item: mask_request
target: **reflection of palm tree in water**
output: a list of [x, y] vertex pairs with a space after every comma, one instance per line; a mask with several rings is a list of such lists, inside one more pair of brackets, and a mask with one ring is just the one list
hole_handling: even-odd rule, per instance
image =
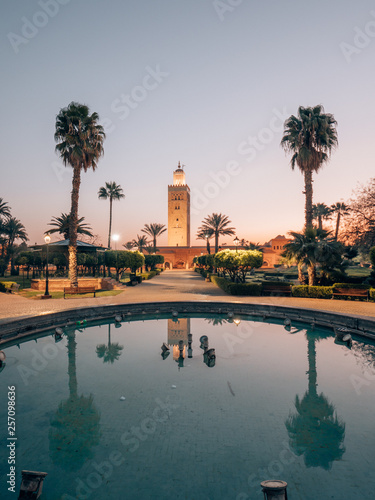
[[76, 470], [82, 467], [85, 461], [93, 457], [91, 449], [99, 443], [100, 431], [100, 417], [94, 404], [92, 395], [88, 396], [78, 395], [78, 388], [76, 370], [76, 348], [75, 333], [71, 331], [68, 335], [68, 352], [69, 398], [65, 401], [61, 402], [57, 411], [51, 423], [51, 427], [49, 432], [50, 448], [50, 456], [53, 462], [57, 464], [66, 470]]
[[317, 392], [316, 341], [322, 339], [311, 331], [307, 331], [309, 368], [308, 373], [308, 390], [301, 400], [297, 394], [295, 401], [296, 414], [289, 416], [285, 424], [289, 435], [291, 448], [298, 456], [303, 455], [306, 467], [320, 467], [329, 470], [335, 460], [340, 460], [345, 452], [343, 442], [345, 435], [345, 424], [338, 418], [334, 407], [324, 395]]
[[113, 364], [115, 360], [118, 360], [124, 347], [118, 344], [120, 343], [111, 343], [110, 328], [112, 324], [108, 324], [108, 345], [102, 344], [97, 345], [96, 349], [96, 353], [99, 358], [103, 358], [103, 362], [105, 363], [109, 362]]

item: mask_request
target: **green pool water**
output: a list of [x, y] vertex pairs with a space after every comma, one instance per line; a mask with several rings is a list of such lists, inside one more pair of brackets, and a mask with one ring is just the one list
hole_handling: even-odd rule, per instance
[[[0, 406], [2, 452], [0, 495], [2, 499], [17, 498], [23, 469], [47, 472], [41, 500], [82, 499], [244, 500], [263, 498], [259, 482], [268, 479], [281, 479], [288, 482], [288, 499], [373, 499], [375, 488], [373, 468], [375, 456], [374, 412], [375, 408], [375, 346], [355, 337], [351, 347], [335, 344], [332, 330], [312, 329], [309, 325], [294, 323], [289, 330], [276, 321], [268, 323], [237, 317], [214, 316], [209, 318], [197, 317], [166, 318], [78, 327], [65, 327], [63, 339], [56, 343], [51, 333], [16, 345], [5, 344], [6, 364], [0, 375], [0, 398], [6, 403], [8, 385], [16, 388], [16, 494], [7, 491], [7, 412], [6, 404]], [[202, 335], [208, 336], [209, 348], [215, 348], [216, 359], [207, 360], [199, 340]], [[170, 347], [170, 355], [161, 355], [163, 342]]]

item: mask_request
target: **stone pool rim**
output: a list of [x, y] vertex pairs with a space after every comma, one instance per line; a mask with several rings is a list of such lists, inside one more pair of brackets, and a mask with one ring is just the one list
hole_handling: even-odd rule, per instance
[[51, 313], [25, 317], [3, 321], [0, 326], [0, 349], [3, 344], [16, 340], [25, 340], [29, 337], [53, 328], [66, 326], [67, 321], [77, 322], [85, 319], [90, 327], [90, 322], [113, 319], [115, 315], [142, 316], [145, 320], [148, 316], [163, 315], [172, 315], [173, 310], [182, 315], [187, 314], [226, 314], [230, 312], [243, 316], [248, 315], [252, 317], [257, 316], [264, 319], [283, 319], [287, 317], [291, 320], [307, 323], [313, 323], [318, 327], [333, 328], [334, 326], [347, 328], [351, 333], [370, 340], [375, 340], [375, 319], [361, 316], [347, 315], [343, 313], [331, 312], [315, 309], [307, 309], [288, 306], [282, 306], [267, 304], [231, 302], [183, 301], [170, 301], [166, 302], [145, 302], [75, 308]]

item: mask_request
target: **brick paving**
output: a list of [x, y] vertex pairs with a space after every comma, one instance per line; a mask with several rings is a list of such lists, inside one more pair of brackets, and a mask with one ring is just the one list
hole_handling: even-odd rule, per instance
[[156, 302], [181, 301], [217, 301], [243, 303], [255, 303], [307, 308], [365, 317], [375, 317], [375, 303], [360, 301], [310, 299], [291, 297], [248, 297], [230, 296], [210, 282], [206, 282], [202, 277], [193, 271], [172, 270], [163, 272], [161, 275], [134, 287], [127, 287], [120, 295], [91, 298], [83, 298], [79, 296], [67, 299], [52, 299], [48, 300], [32, 299], [27, 299], [18, 295], [8, 294], [0, 294], [0, 321], [10, 320], [19, 317], [28, 317], [83, 307], [129, 303]]

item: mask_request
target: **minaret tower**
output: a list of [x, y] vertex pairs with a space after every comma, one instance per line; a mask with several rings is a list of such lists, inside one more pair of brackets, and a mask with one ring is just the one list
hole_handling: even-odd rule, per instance
[[168, 246], [190, 247], [190, 190], [185, 181], [185, 173], [179, 162], [178, 167], [173, 174], [173, 185], [168, 185]]

